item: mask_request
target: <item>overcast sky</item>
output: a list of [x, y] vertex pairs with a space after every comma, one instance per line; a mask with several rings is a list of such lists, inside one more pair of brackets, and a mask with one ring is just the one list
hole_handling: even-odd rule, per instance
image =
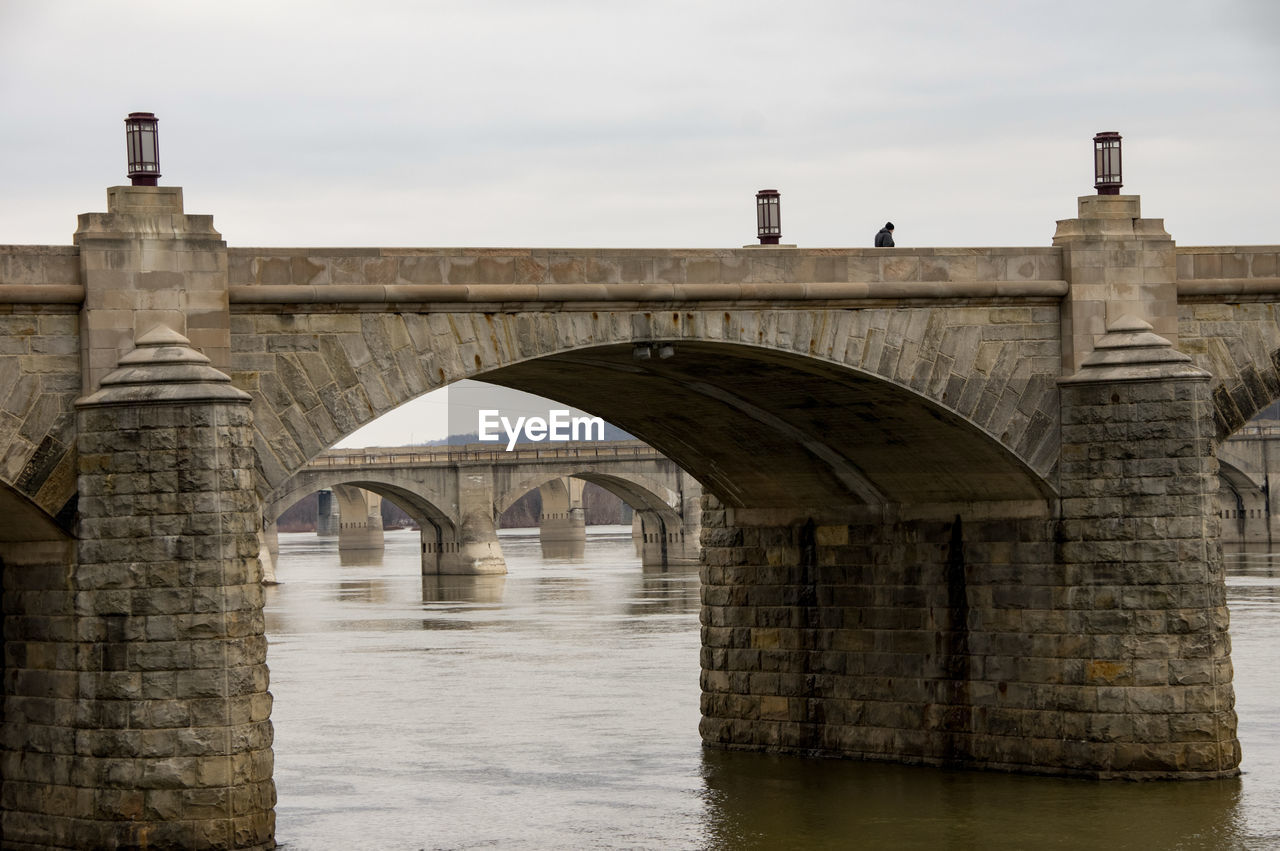
[[69, 244], [78, 213], [104, 209], [106, 187], [125, 182], [123, 117], [132, 110], [160, 116], [162, 183], [183, 186], [188, 212], [209, 213], [231, 246], [515, 246], [726, 247], [754, 241], [753, 193], [763, 187], [781, 190], [784, 240], [806, 246], [866, 246], [885, 219], [894, 220], [899, 245], [1048, 245], [1057, 219], [1075, 215], [1075, 196], [1092, 192], [1090, 137], [1098, 130], [1118, 130], [1125, 138], [1125, 191], [1143, 195], [1144, 214], [1162, 218], [1179, 244], [1280, 243], [1280, 4], [1274, 0], [1107, 2], [752, 2], [565, 0], [219, 2], [0, 0], [0, 153], [5, 164], [0, 202], [0, 243]]
[[187, 212], [208, 213], [231, 246], [433, 246], [732, 247], [754, 241], [754, 192], [769, 187], [782, 192], [783, 241], [804, 246], [869, 246], [877, 227], [892, 219], [899, 246], [1049, 245], [1057, 219], [1075, 216], [1075, 197], [1092, 192], [1091, 137], [1110, 129], [1124, 135], [1125, 191], [1142, 195], [1144, 215], [1161, 218], [1180, 245], [1280, 243], [1280, 7], [1278, 0], [1113, 0], [1105, 3], [1019, 2], [827, 2], [543, 0], [245, 2], [0, 0], [0, 158], [0, 244], [70, 244], [78, 213], [105, 209], [105, 187], [126, 182], [122, 119], [133, 110], [160, 116], [162, 184], [183, 186]]

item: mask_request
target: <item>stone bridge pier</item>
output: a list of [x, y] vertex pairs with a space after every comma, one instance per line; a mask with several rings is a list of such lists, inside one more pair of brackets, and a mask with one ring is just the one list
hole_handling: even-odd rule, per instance
[[634, 508], [632, 522], [633, 534], [644, 566], [664, 566], [672, 564], [698, 564], [701, 556], [701, 536], [702, 488], [689, 474], [681, 469], [680, 479], [678, 515], [645, 507]]
[[382, 551], [384, 547], [384, 534], [381, 510], [382, 497], [375, 493], [356, 487], [341, 485], [332, 489], [337, 501], [340, 520], [338, 539], [340, 553], [363, 551]]
[[341, 523], [340, 503], [333, 489], [327, 488], [320, 490], [317, 494], [317, 519], [316, 534], [320, 537], [336, 537], [340, 535]]
[[555, 479], [539, 486], [541, 505], [539, 521], [539, 537], [544, 542], [566, 542], [585, 541], [586, 535], [585, 514], [582, 495], [585, 484], [583, 480], [569, 477]]
[[710, 496], [704, 506], [703, 738], [725, 748], [811, 753], [1107, 778], [1221, 777], [1234, 773], [1238, 761], [1222, 561], [1216, 541], [1217, 482], [1208, 376], [1141, 322], [1119, 324], [1061, 387], [1063, 417], [1058, 499], [1049, 504], [1032, 501], [968, 502], [907, 507], [895, 512], [850, 508], [834, 511], [731, 507]]

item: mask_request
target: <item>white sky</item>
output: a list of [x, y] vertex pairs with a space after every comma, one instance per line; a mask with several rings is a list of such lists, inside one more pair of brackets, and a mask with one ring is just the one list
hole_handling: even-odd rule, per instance
[[782, 191], [783, 241], [804, 246], [869, 246], [878, 226], [892, 219], [899, 246], [1049, 245], [1056, 219], [1074, 217], [1076, 196], [1092, 192], [1091, 136], [1102, 129], [1124, 134], [1125, 191], [1142, 195], [1144, 215], [1161, 218], [1179, 244], [1280, 244], [1280, 3], [1275, 0], [1113, 0], [1106, 3], [807, 0], [456, 0], [452, 2], [217, 0], [0, 0], [0, 244], [70, 244], [78, 213], [105, 209], [105, 187], [126, 182], [122, 119], [133, 110], [160, 116], [162, 184], [183, 186], [187, 212], [208, 213], [231, 246], [415, 246], [732, 247], [754, 241], [754, 192], [767, 187]]
[[411, 401], [351, 434], [336, 445], [343, 447], [414, 445], [450, 435], [479, 434], [480, 416], [483, 411], [494, 411], [509, 421], [506, 426], [490, 417], [490, 436], [499, 438], [495, 446], [502, 449], [507, 443], [506, 428], [519, 432], [518, 417], [538, 417], [548, 422], [553, 411], [567, 411], [569, 417], [590, 417], [587, 413], [576, 408], [513, 389], [471, 380], [462, 380]]

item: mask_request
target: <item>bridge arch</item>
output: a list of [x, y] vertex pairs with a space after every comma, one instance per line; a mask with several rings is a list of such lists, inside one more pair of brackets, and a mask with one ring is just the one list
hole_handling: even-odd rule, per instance
[[[636, 361], [631, 345], [598, 347], [528, 361], [479, 375], [482, 380], [543, 395], [600, 415], [653, 445], [731, 505], [764, 505], [928, 503], [955, 499], [984, 500], [1042, 499], [1053, 493], [1049, 480], [971, 421], [940, 406], [908, 386], [822, 359], [755, 346], [720, 343], [676, 344], [673, 358]], [[767, 453], [776, 463], [763, 470], [758, 459]]]
[[1253, 476], [1229, 462], [1219, 459], [1219, 479], [1221, 486], [1219, 492], [1220, 538], [1225, 543], [1238, 544], [1271, 542], [1271, 513], [1268, 490], [1265, 482], [1257, 482]]
[[678, 519], [679, 494], [662, 483], [647, 477], [635, 474], [606, 474], [586, 469], [570, 468], [563, 472], [557, 471], [522, 477], [494, 495], [496, 514], [502, 514], [524, 495], [553, 481], [563, 478], [577, 478], [596, 484], [617, 496], [634, 509], [650, 510], [669, 514], [673, 518]]
[[311, 493], [344, 485], [362, 488], [390, 500], [400, 507], [420, 526], [437, 525], [452, 528], [454, 524], [450, 516], [428, 496], [407, 487], [401, 482], [392, 481], [393, 476], [379, 477], [375, 471], [362, 471], [354, 475], [349, 471], [336, 470], [332, 471], [301, 473], [263, 503], [264, 522], [272, 523], [284, 512]]
[[[295, 351], [256, 357], [275, 368], [256, 371], [255, 425], [265, 487], [274, 488], [320, 451], [392, 407], [431, 389], [468, 377], [524, 390], [600, 415], [656, 447], [731, 504], [871, 504], [974, 500], [1044, 499], [1053, 493], [1050, 477], [1057, 453], [1056, 384], [1028, 367], [1026, 340], [984, 342], [969, 308], [876, 320], [869, 311], [846, 311], [838, 322], [817, 311], [450, 315], [426, 317], [408, 314], [351, 317], [359, 330], [320, 338], [320, 347], [335, 361], [329, 384], [315, 388]], [[671, 343], [674, 357], [635, 358], [635, 347]], [[772, 471], [761, 471], [755, 460], [768, 453], [778, 461]], [[981, 368], [962, 381], [952, 370], [970, 370], [982, 350]], [[1032, 350], [1048, 356], [1058, 343], [1043, 340]], [[955, 322], [954, 334], [928, 325]], [[344, 390], [337, 382], [339, 373], [353, 383]]]
[[271, 524], [286, 510], [311, 493], [344, 485], [361, 488], [392, 501], [407, 513], [420, 527], [420, 546], [424, 573], [442, 573], [442, 562], [456, 556], [460, 534], [459, 524], [440, 506], [447, 505], [447, 495], [440, 493], [423, 493], [421, 488], [411, 487], [396, 479], [394, 473], [379, 474], [375, 471], [361, 471], [357, 474], [339, 469], [319, 471], [303, 471], [291, 479], [268, 500], [263, 501], [264, 523]]

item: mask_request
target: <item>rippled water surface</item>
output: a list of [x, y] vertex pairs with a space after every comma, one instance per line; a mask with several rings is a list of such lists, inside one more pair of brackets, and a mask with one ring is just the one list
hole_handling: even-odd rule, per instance
[[1245, 758], [1241, 779], [1198, 783], [1103, 783], [703, 751], [698, 738], [698, 583], [696, 569], [642, 569], [626, 529], [596, 527], [581, 558], [544, 556], [535, 533], [502, 535], [509, 575], [479, 578], [419, 576], [417, 532], [387, 532], [387, 551], [378, 564], [341, 563], [333, 539], [281, 534], [280, 585], [268, 589], [267, 607], [275, 730], [278, 840], [285, 849], [820, 849], [855, 848], [948, 849], [1083, 848], [1142, 849], [1280, 849], [1280, 560], [1266, 554], [1231, 556], [1230, 590], [1239, 727]]

